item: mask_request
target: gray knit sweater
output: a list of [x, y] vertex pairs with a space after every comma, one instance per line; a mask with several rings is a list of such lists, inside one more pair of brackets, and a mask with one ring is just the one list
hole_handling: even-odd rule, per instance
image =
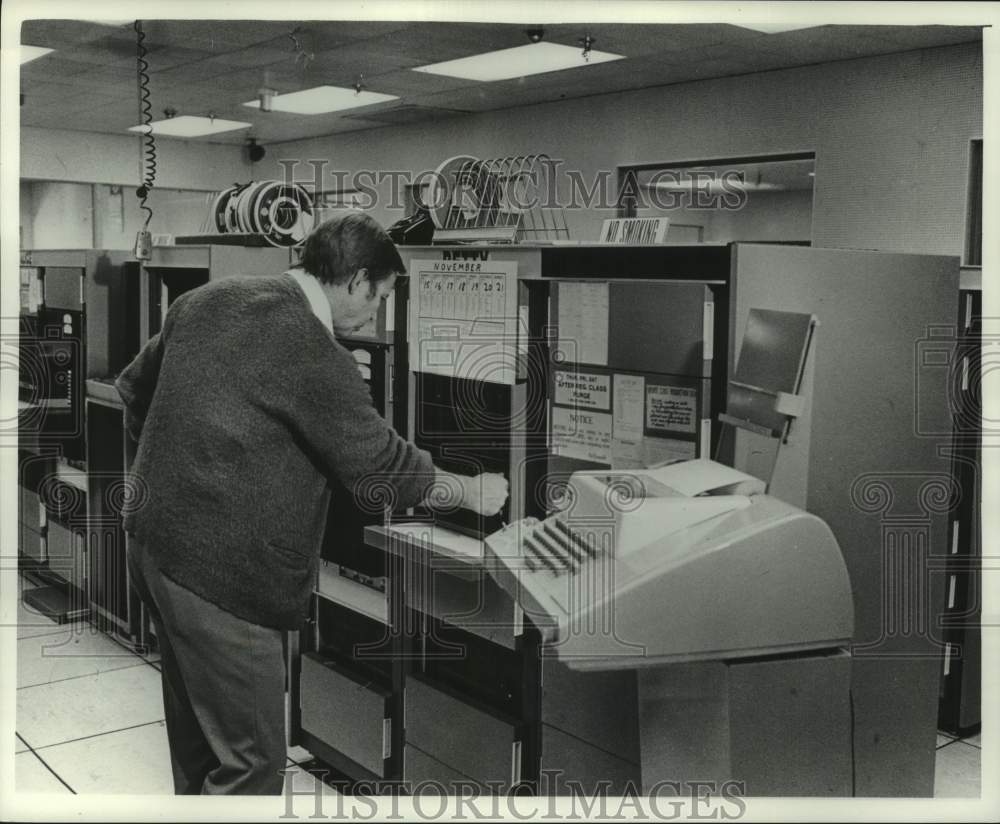
[[394, 496], [397, 507], [420, 502], [435, 471], [429, 455], [401, 438], [378, 413], [351, 354], [338, 343], [312, 311], [304, 293], [289, 275], [222, 279], [184, 294], [173, 303], [161, 331], [123, 372], [115, 384], [125, 404], [128, 425], [140, 442], [132, 472], [136, 493], [124, 523], [169, 578], [233, 614], [257, 624], [286, 629], [297, 628], [305, 618], [315, 578], [329, 497], [328, 477], [351, 489], [359, 484]]

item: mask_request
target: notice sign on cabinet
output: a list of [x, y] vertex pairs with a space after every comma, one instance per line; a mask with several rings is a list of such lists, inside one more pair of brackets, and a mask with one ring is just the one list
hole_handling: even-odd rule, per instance
[[553, 406], [552, 411], [551, 444], [553, 453], [566, 457], [607, 464], [611, 464], [612, 438], [612, 415], [605, 413], [587, 412]]
[[567, 406], [584, 407], [607, 410], [610, 408], [610, 376], [589, 373], [562, 371], [555, 371], [554, 381], [555, 393], [554, 402]]
[[688, 388], [649, 384], [646, 388], [646, 428], [652, 430], [695, 434], [697, 426], [697, 390]]

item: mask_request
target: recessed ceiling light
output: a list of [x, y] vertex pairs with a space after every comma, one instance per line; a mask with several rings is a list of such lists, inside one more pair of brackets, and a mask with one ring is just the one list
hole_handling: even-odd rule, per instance
[[251, 123], [196, 116], [179, 116], [152, 122], [148, 127], [143, 124], [131, 127], [129, 131], [139, 132], [144, 134], [151, 130], [154, 135], [182, 137], [198, 137], [252, 127]]
[[[270, 104], [272, 111], [311, 115], [347, 110], [400, 99], [396, 96], [363, 90], [359, 92], [352, 88], [329, 86], [325, 85], [290, 93], [273, 95]], [[244, 102], [244, 106], [260, 108], [260, 99]]]
[[54, 50], [50, 48], [27, 45], [20, 45], [20, 64], [23, 65], [53, 51]]
[[546, 42], [539, 42], [414, 68], [415, 71], [487, 82], [587, 66], [622, 59], [623, 55], [593, 50], [589, 51], [585, 60], [582, 48]]
[[121, 20], [99, 19], [84, 19], [79, 22], [87, 22], [99, 25], [112, 26], [121, 26], [127, 24], [133, 24], [135, 20]]
[[814, 23], [796, 24], [783, 24], [779, 23], [769, 24], [764, 23], [751, 25], [745, 24], [735, 24], [739, 27], [770, 34], [818, 27], [819, 24]]

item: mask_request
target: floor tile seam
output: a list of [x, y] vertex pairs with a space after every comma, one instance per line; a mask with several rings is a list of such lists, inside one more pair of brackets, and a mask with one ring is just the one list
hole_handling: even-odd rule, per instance
[[32, 751], [38, 751], [51, 749], [57, 747], [114, 734], [120, 733], [158, 724], [164, 723], [164, 718], [154, 719], [154, 720], [111, 730], [107, 730], [58, 742], [49, 743], [38, 747], [32, 748]]
[[[140, 660], [138, 662], [126, 664], [124, 666], [101, 670], [97, 672], [89, 672], [74, 676], [70, 676], [49, 681], [32, 684], [26, 684], [17, 687], [18, 692], [24, 690], [64, 683], [82, 678], [88, 678], [99, 677], [105, 674], [122, 671], [135, 668], [148, 662]], [[94, 657], [102, 657], [100, 656], [91, 656]]]
[[23, 755], [28, 752], [35, 757], [68, 791], [75, 795], [77, 794], [70, 784], [58, 774], [38, 752], [37, 749], [32, 747], [24, 738], [17, 734], [17, 735], [28, 748], [17, 755]]

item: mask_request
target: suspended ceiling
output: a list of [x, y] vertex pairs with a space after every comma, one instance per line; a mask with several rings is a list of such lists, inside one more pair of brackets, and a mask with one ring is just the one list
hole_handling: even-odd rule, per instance
[[[167, 108], [186, 115], [207, 115], [253, 123], [253, 128], [197, 139], [202, 142], [241, 144], [251, 135], [265, 144], [430, 120], [546, 102], [982, 40], [979, 26], [826, 26], [769, 35], [727, 24], [564, 24], [544, 26], [546, 41], [575, 46], [587, 33], [596, 40], [594, 48], [624, 55], [627, 59], [505, 81], [484, 83], [411, 71], [413, 67], [527, 43], [526, 25], [484, 23], [312, 21], [144, 21], [153, 116], [159, 120]], [[117, 134], [140, 122], [136, 88], [136, 38], [131, 24], [106, 25], [70, 20], [30, 20], [22, 25], [21, 44], [48, 47], [54, 51], [21, 67], [21, 125]], [[262, 85], [283, 93], [320, 85], [353, 86], [360, 76], [365, 89], [396, 95], [401, 99], [347, 112], [311, 116], [259, 111], [240, 104], [256, 99]]]

